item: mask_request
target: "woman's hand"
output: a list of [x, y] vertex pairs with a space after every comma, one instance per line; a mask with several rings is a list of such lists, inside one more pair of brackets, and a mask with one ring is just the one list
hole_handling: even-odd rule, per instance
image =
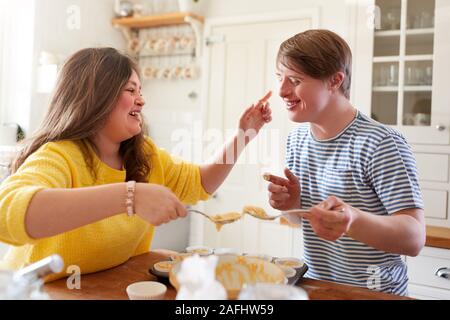
[[[272, 96], [272, 91], [269, 92], [255, 104], [253, 104], [248, 108], [244, 112], [241, 116], [239, 122], [239, 130], [244, 133], [249, 140], [253, 139], [259, 132], [259, 131], [264, 125], [272, 120], [270, 106], [267, 100]], [[248, 130], [254, 131], [252, 132]]]
[[264, 179], [272, 183], [268, 184], [269, 198], [269, 202], [272, 207], [278, 210], [285, 210], [296, 209], [301, 208], [300, 193], [301, 189], [298, 177], [295, 176], [289, 169], [285, 168], [284, 172], [287, 179], [273, 175], [269, 174], [264, 174]]
[[246, 146], [258, 133], [264, 124], [271, 121], [271, 110], [267, 101], [273, 92], [269, 91], [256, 105], [254, 104], [245, 111], [240, 118], [238, 132], [232, 136], [230, 140], [226, 142], [222, 150], [211, 160], [206, 164], [200, 167], [201, 180], [204, 189], [210, 194], [214, 193], [224, 181], [236, 163], [240, 155]]
[[356, 213], [356, 209], [348, 205], [340, 199], [334, 196], [329, 196], [329, 197], [317, 205], [311, 208], [310, 212], [303, 215], [303, 217], [309, 221], [315, 233], [322, 238], [329, 241], [335, 241], [348, 232], [352, 223], [355, 219]]
[[187, 212], [185, 207], [179, 200], [171, 190], [163, 186], [157, 184], [141, 183], [137, 183], [135, 193], [135, 210], [136, 214], [146, 221], [155, 226], [157, 226], [187, 215]]

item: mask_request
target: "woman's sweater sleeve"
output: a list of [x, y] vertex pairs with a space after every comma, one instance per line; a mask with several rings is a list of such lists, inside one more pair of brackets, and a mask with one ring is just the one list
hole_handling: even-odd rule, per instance
[[204, 189], [202, 184], [199, 166], [192, 164], [171, 156], [167, 152], [162, 149], [158, 149], [159, 156], [163, 170], [165, 185], [172, 190], [181, 201], [187, 204], [194, 204], [200, 200], [207, 200], [210, 196]]
[[6, 179], [0, 186], [0, 241], [15, 245], [20, 245], [37, 242], [27, 234], [25, 226], [25, 219], [28, 207], [33, 197], [38, 191], [49, 188], [67, 188], [71, 186], [71, 182], [72, 172], [67, 157], [61, 149], [56, 145], [52, 143], [48, 143], [27, 158], [18, 171]]

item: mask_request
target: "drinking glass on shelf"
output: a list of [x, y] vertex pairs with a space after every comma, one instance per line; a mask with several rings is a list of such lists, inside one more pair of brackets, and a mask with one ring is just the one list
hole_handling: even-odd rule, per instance
[[414, 73], [414, 68], [412, 66], [408, 66], [405, 71], [405, 84], [408, 85], [413, 85], [415, 84]]
[[373, 69], [373, 86], [379, 86], [381, 84], [380, 77], [380, 68], [376, 66]]
[[381, 86], [385, 86], [388, 85], [389, 72], [389, 68], [388, 67], [383, 65], [383, 66], [380, 67], [380, 84]]
[[403, 125], [414, 125], [415, 119], [415, 114], [413, 113], [406, 113], [403, 118]]
[[424, 28], [429, 28], [433, 26], [433, 17], [429, 12], [423, 11], [415, 16], [413, 24], [413, 28], [415, 29]]
[[429, 126], [431, 121], [431, 117], [430, 114], [422, 113], [416, 113], [414, 116], [414, 125], [419, 126]]
[[424, 78], [425, 73], [423, 69], [423, 68], [418, 67], [416, 68], [415, 69], [415, 74], [416, 84], [419, 85], [424, 85], [425, 83], [425, 76]]
[[400, 14], [398, 9], [392, 9], [388, 11], [387, 11], [386, 15], [384, 19], [385, 21], [384, 26], [385, 24], [385, 28], [384, 29], [392, 30], [396, 30], [400, 29]]
[[389, 86], [393, 86], [398, 85], [398, 66], [394, 64], [391, 64], [388, 68], [388, 72], [387, 85]]
[[424, 68], [419, 66], [408, 66], [405, 71], [405, 84], [408, 85], [427, 85], [428, 83], [427, 76], [426, 78], [426, 73], [428, 68]]
[[431, 66], [427, 66], [425, 69], [424, 81], [426, 85], [432, 85], [432, 79], [433, 71]]

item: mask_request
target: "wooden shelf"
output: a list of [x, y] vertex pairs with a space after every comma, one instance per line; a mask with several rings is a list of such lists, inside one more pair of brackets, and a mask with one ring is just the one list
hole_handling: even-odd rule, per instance
[[[423, 28], [421, 29], [408, 29], [406, 30], [406, 34], [407, 36], [416, 35], [424, 35], [428, 34], [432, 35], [434, 32], [434, 28]], [[388, 37], [401, 36], [401, 30], [381, 30], [379, 31], [375, 31], [374, 34], [375, 37]]]
[[399, 56], [379, 56], [373, 57], [373, 63], [384, 63], [389, 62], [410, 61], [431, 61], [435, 58], [433, 54], [426, 54], [424, 55], [405, 55], [401, 57]]
[[398, 56], [375, 56], [377, 57], [373, 57], [373, 62], [375, 63], [392, 62], [398, 62], [400, 61], [400, 57]]
[[429, 34], [433, 34], [434, 32], [434, 28], [422, 28], [420, 29], [407, 29], [406, 31], [406, 35], [414, 35]]
[[158, 15], [145, 16], [139, 17], [121, 18], [117, 18], [112, 20], [113, 25], [125, 27], [134, 29], [138, 29], [152, 27], [156, 27], [172, 25], [188, 24], [189, 22], [186, 20], [194, 19], [200, 22], [204, 23], [204, 18], [198, 15], [192, 13], [186, 12], [176, 12], [174, 13], [170, 13]]
[[374, 34], [375, 37], [385, 37], [400, 36], [400, 30], [383, 30], [381, 31], [375, 31]]
[[405, 55], [404, 60], [407, 61], [430, 61], [434, 60], [434, 55], [432, 54], [428, 54], [430, 55]]
[[432, 86], [430, 85], [414, 85], [416, 86], [409, 85], [405, 85], [404, 87], [404, 91], [407, 92], [425, 92], [432, 91]]
[[399, 87], [397, 86], [374, 86], [372, 89], [373, 92], [397, 92], [399, 91]]

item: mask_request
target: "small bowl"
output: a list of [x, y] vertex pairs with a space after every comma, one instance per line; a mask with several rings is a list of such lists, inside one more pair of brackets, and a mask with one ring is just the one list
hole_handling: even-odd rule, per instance
[[286, 278], [291, 279], [289, 278], [295, 277], [296, 273], [297, 273], [295, 269], [291, 267], [280, 265], [281, 268], [285, 274]]
[[130, 300], [162, 300], [168, 288], [163, 284], [158, 282], [150, 281], [143, 281], [141, 282], [137, 282], [130, 285], [126, 288], [126, 291]]
[[257, 254], [247, 253], [242, 254], [247, 257], [250, 257], [265, 260], [263, 261], [271, 262], [273, 258], [272, 256], [264, 254]]
[[212, 254], [213, 252], [214, 251], [210, 248], [205, 246], [191, 246], [186, 248], [187, 253], [198, 254], [201, 256], [207, 256]]
[[175, 255], [171, 255], [170, 258], [171, 260], [176, 262], [180, 262], [186, 258], [191, 256], [194, 254], [192, 253], [179, 253]]
[[154, 264], [154, 266], [155, 270], [161, 272], [165, 272], [169, 273], [171, 269], [175, 262], [173, 261], [161, 261]]
[[177, 261], [161, 261], [154, 264], [151, 271], [152, 271], [153, 274], [160, 277], [168, 277], [171, 269], [176, 262]]
[[232, 248], [215, 248], [213, 252], [216, 255], [225, 255], [229, 254], [234, 255], [238, 255], [238, 251], [236, 249]]
[[301, 260], [296, 258], [288, 257], [290, 258], [276, 258], [274, 261], [274, 263], [280, 266], [289, 267], [296, 269], [297, 269], [301, 268], [304, 264], [305, 263]]

